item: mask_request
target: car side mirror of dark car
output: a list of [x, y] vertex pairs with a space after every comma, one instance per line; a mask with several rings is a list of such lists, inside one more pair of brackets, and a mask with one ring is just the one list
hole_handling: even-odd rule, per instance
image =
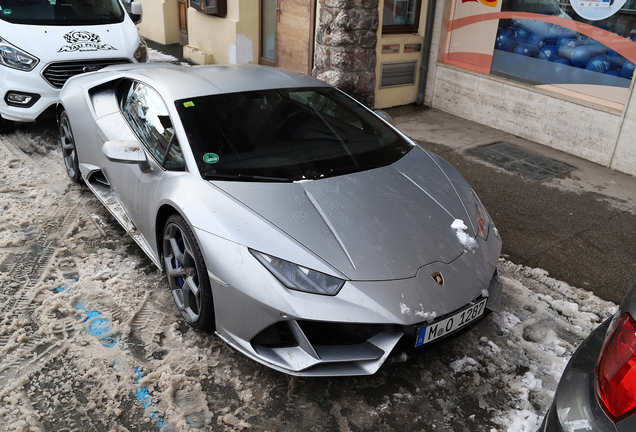
[[125, 140], [121, 141], [107, 141], [102, 147], [103, 154], [111, 161], [116, 163], [133, 164], [138, 164], [141, 171], [146, 172], [152, 171], [152, 167], [148, 162], [145, 152], [136, 141], [130, 140]]

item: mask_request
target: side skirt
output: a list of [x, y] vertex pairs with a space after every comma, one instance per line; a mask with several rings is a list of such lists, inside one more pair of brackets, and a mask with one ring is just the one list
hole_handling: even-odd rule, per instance
[[162, 266], [158, 258], [154, 256], [150, 247], [146, 241], [134, 225], [131, 219], [130, 219], [112, 190], [113, 189], [102, 187], [97, 187], [84, 177], [85, 183], [93, 193], [97, 197], [129, 235], [157, 267], [162, 271]]

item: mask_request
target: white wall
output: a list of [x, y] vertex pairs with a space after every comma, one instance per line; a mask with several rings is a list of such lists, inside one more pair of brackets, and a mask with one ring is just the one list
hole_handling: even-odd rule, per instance
[[138, 26], [141, 35], [151, 40], [165, 45], [179, 42], [180, 32], [178, 18], [178, 5], [177, 0], [138, 0], [142, 3], [143, 17], [142, 21]]
[[[227, 14], [224, 18], [202, 13], [192, 8], [188, 8], [188, 23], [189, 45], [184, 48], [184, 56], [200, 64], [231, 64], [258, 63], [259, 20], [259, 9], [257, 0], [227, 0]], [[202, 61], [202, 53], [205, 53], [206, 61]]]
[[596, 109], [577, 102], [566, 100], [535, 88], [495, 77], [466, 72], [458, 68], [439, 64], [436, 69], [433, 104], [434, 108], [543, 144], [603, 165], [609, 165], [622, 115], [607, 109]]

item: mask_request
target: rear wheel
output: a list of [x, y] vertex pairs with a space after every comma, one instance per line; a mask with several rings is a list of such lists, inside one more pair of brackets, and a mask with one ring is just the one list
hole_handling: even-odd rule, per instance
[[69, 177], [72, 181], [77, 183], [80, 182], [81, 177], [79, 169], [79, 162], [77, 154], [76, 146], [68, 116], [65, 110], [60, 116], [59, 125], [61, 143], [63, 158], [67, 173]]
[[214, 308], [210, 284], [202, 254], [191, 228], [181, 216], [176, 214], [169, 217], [165, 225], [163, 233], [163, 241], [164, 263], [167, 277], [173, 298], [182, 316], [188, 324], [195, 328], [203, 330], [213, 330], [215, 326]]

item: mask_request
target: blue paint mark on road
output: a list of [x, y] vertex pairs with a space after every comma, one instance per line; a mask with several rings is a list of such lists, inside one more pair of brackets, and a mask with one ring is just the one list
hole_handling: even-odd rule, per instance
[[[152, 398], [149, 393], [147, 387], [139, 386], [138, 391], [134, 394], [137, 400], [141, 402], [145, 409], [150, 409], [154, 407], [154, 403]], [[157, 411], [151, 411], [151, 415], [155, 423], [162, 429], [165, 425], [164, 421]], [[134, 380], [135, 384], [139, 384], [139, 380], [145, 376], [139, 368], [135, 368], [135, 373], [137, 374], [137, 378]]]
[[[79, 317], [78, 320], [82, 322], [88, 322], [88, 333], [97, 338], [105, 347], [110, 348], [116, 347], [127, 352], [124, 342], [118, 334], [111, 335], [112, 326], [108, 320], [99, 312], [87, 309], [83, 303], [77, 303], [75, 309], [85, 313], [86, 317]], [[163, 418], [157, 410], [153, 410], [155, 405], [147, 387], [139, 384], [139, 380], [145, 376], [141, 371], [139, 367], [135, 367], [134, 371], [136, 375], [134, 383], [138, 385], [137, 390], [134, 394], [135, 398], [140, 402], [146, 410], [150, 410], [150, 413], [154, 422], [160, 429], [166, 426]], [[66, 291], [69, 287], [60, 287], [56, 287], [56, 291], [61, 293]], [[71, 282], [77, 282], [74, 278]]]

